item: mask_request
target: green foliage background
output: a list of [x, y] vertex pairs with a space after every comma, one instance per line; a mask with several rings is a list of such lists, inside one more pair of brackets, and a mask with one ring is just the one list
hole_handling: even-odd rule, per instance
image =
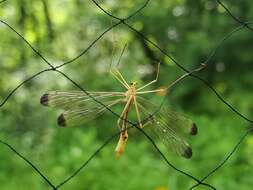
[[[79, 167], [111, 135], [117, 131], [116, 123], [117, 118], [109, 113], [81, 127], [59, 129], [55, 123], [59, 110], [42, 107], [39, 103], [40, 96], [45, 92], [51, 90], [77, 90], [70, 82], [54, 72], [49, 72], [41, 75], [18, 90], [0, 110], [0, 138], [8, 142], [35, 164], [55, 184], [59, 183]], [[8, 23], [24, 36], [39, 52], [56, 65], [69, 60], [82, 52], [97, 36], [114, 23], [114, 20], [102, 13], [91, 1], [79, 0], [35, 0], [10, 0], [0, 5], [0, 18]], [[173, 0], [152, 1], [143, 11], [128, 22], [163, 48], [186, 68], [194, 68], [206, 60], [224, 36], [238, 26], [214, 0]], [[189, 77], [169, 93], [167, 106], [189, 115], [199, 126], [199, 134], [190, 140], [194, 153], [192, 160], [181, 159], [172, 153], [168, 153], [168, 159], [179, 168], [200, 178], [222, 161], [250, 125], [231, 111], [217, 98], [213, 92], [200, 82]], [[126, 151], [120, 160], [116, 160], [114, 154], [117, 139], [104, 148], [80, 174], [60, 189], [64, 190], [74, 189], [107, 190], [140, 190], [179, 190], [186, 189], [195, 182], [168, 167], [144, 136], [133, 130], [130, 136]], [[142, 84], [154, 79], [157, 62], [153, 59], [162, 61], [159, 82], [152, 87], [156, 88], [166, 86], [183, 73], [177, 66], [152, 46], [146, 44], [126, 27], [121, 25], [105, 35], [100, 41], [83, 56], [61, 69], [75, 80], [85, 89], [95, 91], [118, 91], [123, 89], [108, 73], [111, 62], [116, 62], [123, 47], [127, 43], [128, 47], [121, 61], [121, 70], [128, 81], [135, 80]], [[245, 29], [239, 31], [222, 44], [213, 58], [208, 63], [208, 68], [199, 74], [211, 83], [225, 99], [249, 118], [253, 118], [253, 100], [252, 96], [253, 80], [252, 52], [253, 44], [252, 32]], [[47, 66], [19, 37], [8, 29], [5, 25], [0, 24], [0, 89], [1, 101], [22, 81]], [[249, 135], [224, 167], [206, 181], [221, 190], [252, 190], [253, 164], [253, 136]], [[0, 146], [0, 189], [39, 190], [50, 189], [46, 183], [25, 163], [4, 146]], [[127, 0], [123, 1], [109, 0], [100, 0], [101, 5], [114, 14], [123, 17], [131, 13], [144, 3], [144, 0]], [[249, 0], [243, 1], [224, 1], [234, 14], [246, 20], [253, 18], [253, 2]], [[160, 101], [162, 97], [154, 96], [152, 101]]]

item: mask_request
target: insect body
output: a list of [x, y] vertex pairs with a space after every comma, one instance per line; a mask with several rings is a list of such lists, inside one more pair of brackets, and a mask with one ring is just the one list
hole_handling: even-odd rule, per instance
[[[166, 147], [170, 148], [179, 155], [190, 159], [192, 155], [192, 150], [185, 139], [189, 136], [196, 135], [197, 133], [197, 127], [192, 121], [183, 115], [165, 108], [161, 108], [157, 113], [154, 113], [157, 108], [157, 106], [153, 104], [141, 95], [157, 92], [163, 92], [167, 90], [167, 88], [144, 91], [143, 89], [156, 82], [158, 78], [159, 68], [159, 64], [156, 79], [139, 88], [138, 89], [136, 81], [128, 84], [122, 75], [117, 69], [111, 70], [111, 74], [126, 88], [126, 92], [87, 92], [87, 94], [81, 91], [73, 92], [50, 91], [42, 96], [40, 101], [42, 105], [61, 108], [61, 109], [65, 110], [58, 118], [58, 125], [65, 127], [76, 125], [78, 123], [82, 123], [88, 120], [93, 119], [99, 116], [109, 109], [119, 104], [123, 104], [124, 107], [117, 122], [118, 127], [120, 130], [120, 137], [115, 150], [116, 157], [120, 157], [124, 151], [128, 138], [127, 128], [130, 126], [129, 121], [129, 113], [132, 109], [135, 113], [137, 122], [137, 127], [141, 128], [144, 130], [151, 131], [150, 135], [152, 138], [159, 139]], [[103, 103], [99, 105], [98, 101]], [[174, 83], [178, 81], [177, 79]]]

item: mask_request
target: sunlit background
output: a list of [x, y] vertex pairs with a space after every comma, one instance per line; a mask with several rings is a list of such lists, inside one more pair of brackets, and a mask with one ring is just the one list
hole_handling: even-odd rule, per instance
[[[231, 104], [244, 115], [253, 118], [253, 68], [252, 63], [253, 33], [245, 28], [234, 33], [219, 46], [222, 39], [239, 26], [214, 0], [173, 0], [150, 1], [148, 6], [127, 22], [157, 44], [182, 65], [188, 69], [194, 69], [207, 60], [207, 68], [198, 74], [207, 81]], [[73, 84], [55, 72], [46, 72], [27, 83], [14, 94], [0, 110], [0, 138], [13, 146], [39, 168], [54, 184], [58, 184], [68, 177], [88, 159], [108, 138], [117, 132], [117, 117], [109, 112], [100, 117], [81, 126], [66, 128], [58, 128], [56, 120], [61, 110], [41, 106], [39, 101], [42, 94], [51, 90], [59, 90], [63, 91], [78, 90]], [[84, 51], [95, 39], [116, 22], [96, 7], [92, 1], [78, 0], [10, 0], [0, 4], [0, 18], [14, 28], [48, 60], [55, 65], [69, 61]], [[199, 135], [188, 140], [193, 149], [193, 156], [189, 161], [169, 151], [162, 149], [170, 162], [180, 169], [200, 178], [204, 176], [226, 157], [250, 125], [244, 120], [230, 110], [207, 86], [194, 78], [187, 78], [169, 92], [165, 106], [189, 116], [199, 126]], [[127, 81], [137, 80], [140, 85], [152, 80], [156, 74], [157, 62], [161, 62], [159, 81], [149, 89], [167, 86], [184, 72], [153, 46], [147, 43], [124, 25], [120, 25], [104, 35], [86, 54], [60, 69], [85, 89], [91, 91], [122, 91], [126, 90], [109, 74], [110, 64], [116, 64], [125, 43], [127, 47], [119, 66]], [[133, 129], [130, 134], [125, 154], [117, 161], [114, 152], [118, 137], [104, 148], [79, 174], [60, 188], [64, 190], [79, 190], [83, 189], [98, 190], [182, 190], [194, 185], [194, 181], [169, 167], [147, 139], [139, 132]], [[21, 82], [48, 66], [22, 39], [5, 25], [0, 23], [0, 89], [1, 101]], [[253, 162], [253, 136], [249, 135], [226, 164], [206, 181], [221, 190], [252, 190]], [[51, 189], [33, 169], [4, 146], [0, 146], [0, 190], [40, 190]], [[122, 18], [127, 16], [142, 6], [144, 0], [127, 0], [123, 1], [109, 0], [98, 1], [104, 9]], [[253, 2], [249, 0], [243, 1], [223, 1], [234, 14], [245, 20], [253, 19]], [[163, 97], [159, 94], [153, 94], [149, 100], [159, 103]], [[214, 56], [208, 59], [218, 45]]]

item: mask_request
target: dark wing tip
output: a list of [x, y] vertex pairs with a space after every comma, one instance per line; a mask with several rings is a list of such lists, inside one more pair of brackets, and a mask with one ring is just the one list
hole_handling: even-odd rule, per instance
[[192, 156], [192, 149], [189, 147], [187, 147], [182, 155], [184, 157], [188, 159], [190, 159]]
[[63, 114], [62, 114], [58, 117], [57, 121], [58, 125], [62, 127], [65, 127], [66, 125], [66, 120]]
[[40, 103], [45, 106], [48, 106], [48, 102], [49, 98], [48, 100], [48, 94], [47, 93], [43, 95], [42, 95], [40, 99]]
[[191, 128], [190, 134], [193, 135], [197, 135], [198, 131], [198, 129], [195, 123], [194, 122]]

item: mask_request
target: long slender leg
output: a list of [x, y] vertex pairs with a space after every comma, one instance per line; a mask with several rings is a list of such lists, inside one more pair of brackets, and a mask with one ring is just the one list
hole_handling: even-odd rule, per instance
[[[122, 75], [117, 68], [113, 69], [112, 68], [112, 62], [110, 65], [110, 73], [124, 86], [128, 89], [129, 87], [130, 89], [130, 87]], [[122, 50], [118, 61], [116, 66], [118, 67], [119, 64], [124, 53], [127, 46], [127, 44], [125, 44], [123, 50]]]
[[125, 120], [124, 117], [125, 114], [129, 108], [131, 102], [131, 98], [130, 97], [127, 101], [127, 102], [120, 116], [120, 117], [117, 122], [118, 123], [118, 127], [121, 129], [120, 123]]
[[142, 124], [140, 116], [139, 108], [138, 107], [136, 99], [136, 96], [134, 96], [134, 101], [136, 112], [139, 125], [140, 128], [144, 127], [142, 125]]
[[[124, 79], [122, 75], [119, 76], [121, 77], [117, 76], [118, 73], [117, 70], [115, 71], [111, 70], [110, 71], [110, 72], [123, 86], [127, 89], [131, 88], [130, 87], [126, 81]], [[116, 72], [117, 72], [116, 74], [115, 72]]]
[[123, 76], [118, 69], [114, 70], [116, 71], [124, 83], [129, 87], [130, 87], [128, 83], [126, 81]]
[[137, 92], [136, 94], [144, 94], [158, 92], [163, 92], [167, 90], [169, 88], [165, 87], [167, 88], [158, 89], [154, 90], [146, 91]]
[[136, 94], [143, 94], [155, 92], [162, 92], [167, 90], [174, 86], [174, 85], [178, 83], [185, 78], [196, 72], [198, 72], [205, 68], [207, 66], [203, 64], [204, 65], [200, 65], [200, 67], [197, 67], [199, 68], [193, 70], [188, 73], [186, 73], [182, 75], [177, 79], [170, 84], [170, 85], [165, 88], [153, 90], [148, 91], [144, 91], [136, 92]]
[[123, 48], [122, 50], [119, 58], [116, 66], [118, 67], [120, 63], [122, 57], [127, 47], [127, 43], [126, 43]]
[[[144, 127], [149, 125], [153, 123], [154, 123], [155, 119], [154, 121], [154, 115], [150, 114], [149, 115], [145, 120], [145, 123], [142, 122], [142, 128], [144, 128]], [[141, 104], [138, 104], [139, 108], [146, 110], [145, 109]], [[143, 97], [138, 97], [141, 98]]]
[[160, 68], [160, 61], [158, 64], [156, 77], [155, 80], [152, 81], [137, 89], [137, 91], [141, 90], [154, 83], [157, 82], [159, 74]]

